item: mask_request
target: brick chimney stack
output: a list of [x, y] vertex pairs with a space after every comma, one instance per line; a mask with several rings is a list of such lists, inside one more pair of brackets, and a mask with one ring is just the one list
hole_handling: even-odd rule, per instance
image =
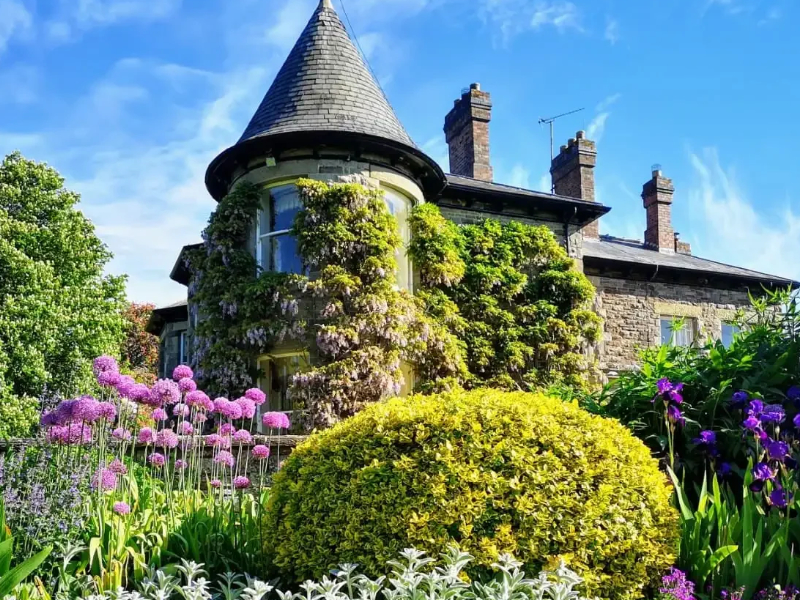
[[[596, 143], [585, 138], [585, 131], [578, 131], [575, 138], [570, 139], [567, 145], [561, 146], [559, 154], [553, 159], [550, 171], [555, 194], [590, 201], [595, 201], [595, 192], [594, 169], [596, 165], [597, 157]], [[584, 238], [599, 239], [599, 220], [587, 225], [583, 230]]]
[[444, 130], [449, 148], [450, 170], [452, 174], [488, 181], [493, 181], [493, 170], [490, 163], [489, 130], [492, 106], [490, 94], [481, 90], [480, 84], [474, 83], [462, 93], [461, 98], [455, 101], [454, 106], [445, 118]]
[[647, 228], [644, 235], [645, 246], [664, 252], [675, 252], [678, 244], [671, 220], [671, 205], [673, 201], [674, 187], [671, 179], [664, 177], [659, 164], [653, 167], [651, 180], [644, 184], [642, 193], [643, 205], [646, 210]]

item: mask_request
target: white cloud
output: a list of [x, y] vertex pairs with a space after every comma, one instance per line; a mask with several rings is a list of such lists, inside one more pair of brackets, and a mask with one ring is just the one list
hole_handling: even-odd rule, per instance
[[0, 53], [4, 52], [10, 42], [13, 38], [26, 35], [31, 28], [33, 22], [33, 18], [31, 14], [21, 2], [17, 0], [0, 0]]
[[75, 40], [83, 32], [98, 27], [104, 27], [130, 21], [149, 22], [164, 19], [173, 15], [180, 9], [183, 0], [61, 0], [55, 15], [43, 25], [45, 35], [51, 43], [63, 43]]
[[421, 145], [423, 152], [433, 159], [445, 172], [449, 172], [449, 149], [446, 142], [445, 136], [441, 134], [430, 139]]
[[760, 20], [758, 24], [760, 25], [764, 25], [781, 19], [783, 15], [782, 10], [776, 6], [769, 9], [763, 19]]
[[599, 143], [603, 136], [605, 129], [606, 123], [611, 114], [609, 108], [621, 98], [621, 94], [617, 93], [608, 97], [598, 104], [596, 108], [597, 113], [590, 123], [587, 127], [586, 134], [589, 139]]
[[619, 22], [615, 19], [609, 17], [607, 20], [605, 29], [604, 34], [604, 39], [610, 43], [611, 45], [615, 45], [620, 39]]
[[581, 13], [574, 3], [563, 0], [546, 1], [540, 0], [533, 2], [526, 0], [481, 0], [479, 14], [485, 22], [497, 28], [504, 42], [508, 42], [512, 38], [528, 30], [537, 30], [547, 27], [552, 27], [560, 33], [564, 33], [570, 30], [582, 32], [581, 19]]
[[[788, 203], [779, 213], [770, 215], [761, 210], [757, 211], [745, 191], [738, 185], [733, 169], [723, 169], [716, 149], [709, 148], [698, 154], [691, 151], [689, 156], [696, 180], [688, 194], [688, 202], [699, 211], [699, 228], [693, 225], [692, 246], [695, 254], [726, 263], [753, 269], [770, 274], [800, 279], [800, 263], [795, 259], [800, 253], [800, 215]], [[758, 200], [759, 207], [764, 207], [768, 203], [763, 199]]]
[[0, 104], [6, 103], [19, 104], [30, 104], [34, 102], [38, 99], [39, 89], [41, 78], [41, 74], [37, 68], [27, 64], [15, 64], [9, 68], [0, 72], [0, 90], [2, 90], [2, 94], [0, 94]]
[[508, 184], [515, 187], [527, 189], [530, 189], [530, 171], [520, 164], [515, 164], [509, 176]]

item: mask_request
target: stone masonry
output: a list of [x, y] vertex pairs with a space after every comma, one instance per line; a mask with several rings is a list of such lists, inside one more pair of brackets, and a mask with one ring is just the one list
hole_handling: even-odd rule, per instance
[[[575, 138], [571, 138], [567, 145], [561, 146], [559, 154], [554, 159], [550, 170], [555, 194], [590, 201], [595, 201], [595, 190], [594, 169], [596, 165], [597, 157], [596, 145], [594, 141], [586, 139], [584, 131], [578, 131]], [[599, 235], [599, 220], [584, 228], [584, 236], [596, 239]]]
[[662, 316], [682, 317], [692, 321], [700, 339], [710, 337], [716, 339], [720, 338], [722, 323], [731, 319], [737, 310], [749, 306], [747, 290], [721, 289], [684, 285], [589, 276], [596, 289], [596, 311], [604, 321], [604, 337], [598, 349], [600, 368], [606, 372], [631, 369], [636, 363], [639, 350], [660, 345], [660, 320]]
[[651, 248], [661, 251], [677, 251], [677, 243], [671, 220], [671, 205], [673, 201], [674, 187], [671, 179], [664, 177], [659, 168], [652, 171], [652, 179], [644, 184], [642, 194], [643, 203], [646, 210], [646, 216], [647, 228], [644, 235], [645, 244]]
[[493, 170], [490, 163], [489, 130], [492, 106], [490, 94], [481, 90], [479, 84], [474, 83], [455, 102], [453, 107], [446, 117], [444, 130], [449, 148], [450, 171], [454, 174], [487, 181], [493, 181]]

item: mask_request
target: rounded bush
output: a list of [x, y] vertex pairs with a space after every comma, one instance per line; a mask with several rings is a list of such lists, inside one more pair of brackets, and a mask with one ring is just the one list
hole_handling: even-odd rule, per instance
[[483, 390], [392, 400], [370, 406], [356, 416], [311, 437], [294, 451], [275, 479], [265, 519], [265, 557], [273, 573], [294, 581], [320, 576], [341, 563], [358, 563], [364, 573], [374, 576], [386, 573], [386, 562], [407, 546], [438, 554], [453, 542], [477, 558], [470, 576], [481, 576], [500, 554], [508, 551], [524, 562], [529, 574], [561, 558], [587, 580], [582, 595], [604, 598], [637, 598], [672, 565], [677, 541], [677, 515], [670, 503], [671, 488], [646, 447], [619, 423], [589, 414], [575, 405], [535, 394]]

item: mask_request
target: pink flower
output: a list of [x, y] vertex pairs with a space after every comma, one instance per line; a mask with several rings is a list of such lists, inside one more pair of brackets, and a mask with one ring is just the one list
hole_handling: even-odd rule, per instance
[[179, 390], [183, 393], [188, 393], [197, 390], [197, 385], [194, 380], [190, 379], [181, 379], [178, 383]]
[[167, 448], [171, 449], [176, 448], [179, 442], [179, 439], [176, 433], [171, 429], [164, 429], [158, 432], [156, 440], [156, 445], [163, 448]]
[[256, 410], [256, 405], [250, 398], [243, 397], [236, 400], [235, 403], [239, 406], [241, 410], [242, 418], [247, 419], [251, 419], [255, 416]]
[[91, 396], [82, 396], [76, 400], [71, 409], [72, 416], [72, 420], [77, 421], [83, 421], [87, 423], [93, 423], [100, 418], [99, 409], [99, 402]]
[[162, 408], [155, 408], [152, 413], [152, 418], [157, 421], [164, 421], [168, 419], [167, 412]]
[[192, 435], [194, 430], [192, 424], [188, 421], [181, 421], [177, 427], [177, 432], [182, 435]]
[[91, 426], [83, 423], [73, 423], [68, 426], [54, 426], [47, 431], [47, 440], [52, 443], [67, 445], [86, 445], [91, 443], [93, 439], [93, 431]]
[[173, 371], [172, 377], [176, 382], [185, 379], [193, 379], [193, 371], [189, 366], [185, 365], [180, 365], [175, 367]]
[[218, 433], [223, 436], [227, 436], [233, 434], [236, 430], [232, 424], [226, 423], [220, 426]]
[[233, 483], [235, 489], [246, 489], [250, 487], [251, 483], [249, 478], [245, 476], [238, 476], [234, 478]]
[[291, 425], [287, 415], [281, 412], [268, 412], [263, 415], [262, 422], [265, 427], [281, 429], [289, 429]]
[[223, 437], [218, 434], [209, 434], [205, 440], [205, 445], [213, 447], [218, 446], [222, 443]]
[[239, 429], [241, 430], [236, 431], [233, 436], [233, 440], [238, 443], [249, 444], [252, 442], [252, 435], [248, 431], [244, 429]]
[[221, 397], [217, 397], [219, 398], [214, 399], [213, 403], [214, 407], [214, 412], [221, 414], [224, 414], [224, 408], [231, 402], [227, 398]]
[[126, 375], [122, 375], [116, 387], [118, 392], [122, 397], [129, 398], [130, 391], [136, 383], [132, 376]]
[[142, 444], [150, 444], [156, 442], [156, 434], [152, 429], [148, 427], [144, 427], [139, 431], [138, 438], [138, 442]]
[[131, 511], [130, 506], [126, 503], [121, 501], [114, 503], [113, 508], [113, 512], [119, 515], [128, 515]]
[[175, 461], [174, 465], [176, 470], [184, 470], [188, 467], [188, 463], [185, 460], [179, 459]]
[[95, 375], [97, 375], [103, 372], [118, 372], [119, 368], [117, 362], [113, 357], [107, 355], [103, 355], [94, 359], [93, 364], [93, 371]]
[[115, 387], [119, 385], [121, 381], [121, 377], [119, 373], [111, 371], [105, 371], [107, 372], [102, 372], [97, 375], [97, 381], [100, 386], [105, 387]]
[[115, 489], [117, 484], [117, 476], [110, 468], [102, 468], [97, 470], [92, 478], [91, 487], [97, 491], [98, 487], [101, 491], [106, 491]]
[[115, 458], [108, 466], [108, 470], [116, 474], [123, 475], [127, 474], [128, 470], [124, 463], [117, 458]]
[[257, 445], [253, 447], [251, 452], [253, 457], [258, 460], [264, 460], [268, 458], [270, 454], [270, 451], [268, 447], [264, 445]]
[[109, 402], [100, 402], [98, 406], [98, 414], [100, 418], [110, 422], [116, 418], [117, 412], [116, 407], [113, 403]]
[[265, 403], [266, 399], [266, 394], [261, 390], [257, 388], [250, 388], [245, 393], [245, 397], [253, 401], [256, 406], [260, 406]]
[[204, 423], [206, 422], [208, 418], [206, 414], [204, 413], [197, 413], [194, 418], [194, 420], [198, 423]]
[[118, 440], [123, 441], [129, 441], [133, 438], [131, 432], [122, 428], [117, 428], [112, 431], [112, 437]]
[[173, 381], [165, 379], [161, 379], [154, 384], [150, 392], [150, 398], [152, 405], [157, 406], [176, 403], [180, 400], [181, 394], [177, 384]]
[[223, 415], [227, 418], [231, 420], [237, 420], [242, 418], [242, 409], [237, 403], [233, 402], [229, 402], [224, 408]]
[[173, 409], [173, 414], [176, 416], [187, 417], [191, 414], [191, 410], [189, 406], [181, 403], [182, 404], [176, 404]]
[[220, 480], [218, 479], [213, 479], [209, 482], [212, 488], [220, 488], [222, 484]]
[[148, 462], [152, 465], [156, 467], [163, 467], [166, 463], [166, 458], [163, 454], [155, 452], [151, 454], [148, 458]]
[[233, 456], [230, 452], [223, 450], [219, 451], [213, 461], [218, 464], [221, 464], [229, 468], [233, 467], [235, 463], [235, 460]]
[[191, 407], [192, 406], [206, 407], [206, 400], [209, 400], [208, 396], [203, 392], [199, 390], [197, 390], [187, 393], [185, 400], [186, 404]]
[[148, 404], [150, 399], [150, 390], [147, 385], [138, 383], [131, 386], [130, 391], [129, 389], [127, 398], [133, 401], [141, 403]]

